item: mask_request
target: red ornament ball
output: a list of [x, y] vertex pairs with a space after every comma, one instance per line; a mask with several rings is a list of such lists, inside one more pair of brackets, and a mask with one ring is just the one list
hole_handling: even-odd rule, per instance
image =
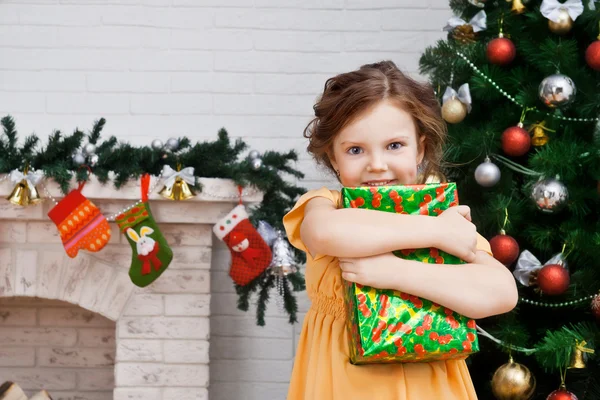
[[506, 129], [503, 133], [501, 139], [502, 144], [502, 148], [505, 153], [510, 156], [517, 157], [521, 156], [527, 153], [531, 146], [531, 139], [528, 132], [520, 126], [514, 126]]
[[495, 236], [489, 241], [491, 248], [494, 258], [495, 258], [507, 267], [517, 260], [519, 253], [520, 249], [518, 244], [516, 240], [512, 237], [508, 235], [504, 234], [500, 234]]
[[503, 66], [508, 64], [512, 62], [516, 55], [516, 48], [511, 40], [503, 37], [494, 39], [488, 43], [486, 53], [489, 61], [494, 64]]
[[586, 62], [591, 68], [595, 70], [600, 71], [600, 40], [597, 40], [590, 45], [587, 49], [585, 54]]
[[570, 283], [570, 276], [568, 270], [561, 265], [557, 264], [549, 264], [540, 269], [537, 278], [537, 282], [540, 289], [545, 295], [561, 295], [566, 291]]
[[591, 304], [591, 309], [592, 313], [599, 322], [600, 320], [600, 295], [597, 295], [592, 299]]
[[570, 392], [565, 389], [558, 389], [549, 394], [546, 400], [578, 400], [577, 396], [574, 394]]

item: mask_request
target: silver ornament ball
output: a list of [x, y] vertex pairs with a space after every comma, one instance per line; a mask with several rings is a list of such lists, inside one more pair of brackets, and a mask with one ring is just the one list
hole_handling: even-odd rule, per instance
[[163, 142], [159, 139], [154, 139], [151, 144], [152, 148], [156, 150], [161, 150], [164, 146]]
[[534, 184], [531, 194], [532, 198], [539, 210], [548, 213], [555, 213], [561, 210], [566, 206], [569, 196], [567, 188], [560, 180], [553, 178], [548, 178], [540, 180]]
[[254, 170], [259, 170], [262, 166], [263, 164], [262, 159], [258, 158], [255, 158], [250, 161], [251, 168]]
[[248, 155], [248, 159], [252, 160], [260, 157], [260, 153], [256, 150], [251, 150]]
[[551, 108], [557, 108], [566, 106], [572, 103], [575, 99], [577, 90], [575, 84], [572, 79], [565, 75], [561, 74], [555, 74], [547, 77], [540, 83], [538, 93], [540, 100], [547, 106]]
[[89, 143], [85, 145], [83, 149], [84, 154], [88, 156], [95, 154], [96, 150], [96, 146], [93, 144]]
[[99, 156], [96, 154], [95, 154], [90, 157], [90, 164], [91, 166], [95, 166], [98, 162], [99, 160]]
[[476, 180], [478, 184], [484, 187], [491, 187], [497, 184], [501, 177], [501, 172], [499, 168], [496, 164], [492, 163], [487, 156], [483, 163], [480, 164], [476, 169], [474, 175]]
[[169, 139], [168, 139], [165, 146], [168, 150], [172, 151], [176, 151], [179, 147], [179, 140], [175, 138], [171, 138]]
[[83, 154], [78, 152], [78, 153], [73, 154], [72, 158], [73, 162], [77, 165], [81, 165], [85, 164], [85, 158]]

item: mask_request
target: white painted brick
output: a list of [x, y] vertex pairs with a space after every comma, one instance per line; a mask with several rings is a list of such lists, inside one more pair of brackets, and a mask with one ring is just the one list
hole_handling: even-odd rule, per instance
[[5, 326], [32, 326], [36, 325], [36, 310], [31, 308], [5, 307], [0, 307], [0, 325], [4, 327]]
[[21, 296], [29, 296], [31, 297], [36, 295], [37, 285], [37, 269], [38, 255], [35, 250], [17, 250], [15, 262], [18, 267], [16, 270], [16, 276], [15, 283], [16, 287], [15, 294]]
[[167, 225], [162, 225], [161, 230], [170, 246], [210, 246], [212, 243], [211, 239], [212, 237], [212, 226], [190, 226], [169, 224]]
[[29, 222], [26, 224], [27, 232], [27, 241], [31, 243], [47, 243], [54, 244], [58, 243], [62, 245], [61, 239], [58, 231], [56, 225], [52, 222]]
[[348, 32], [344, 33], [343, 48], [346, 51], [377, 52], [385, 51], [400, 52], [418, 52], [424, 49], [426, 37], [422, 32], [406, 31], [396, 31], [392, 32], [377, 32], [373, 33], [369, 32]]
[[133, 27], [103, 26], [99, 28], [97, 27], [76, 28], [76, 34], [74, 34], [75, 29], [62, 27], [57, 30], [56, 37], [57, 47], [75, 47], [80, 48], [84, 47], [105, 48], [160, 48], [164, 49], [169, 48], [170, 34], [168, 30], [142, 27]]
[[[41, 219], [45, 215], [43, 212], [43, 207], [19, 207], [17, 208], [9, 202], [2, 202], [0, 205], [0, 218], [13, 219]], [[2, 86], [6, 83], [10, 80], [19, 79], [19, 78], [10, 74], [12, 73], [3, 71], [0, 75], [0, 90], [3, 90]], [[14, 183], [7, 181], [5, 184], [10, 184], [10, 190], [14, 189]], [[7, 87], [6, 90], [12, 90], [16, 87], [10, 88]], [[14, 83], [19, 84], [19, 82], [13, 82]]]
[[163, 295], [157, 294], [136, 293], [132, 295], [123, 312], [124, 316], [155, 316], [162, 315], [164, 311], [163, 300]]
[[270, 95], [239, 95], [217, 94], [213, 96], [214, 100], [214, 113], [222, 115], [294, 115], [301, 116], [306, 114], [305, 110], [311, 108], [314, 103], [314, 96], [302, 96], [298, 95], [292, 96]]
[[74, 304], [78, 304], [84, 284], [84, 280], [91, 263], [92, 259], [88, 256], [80, 254], [76, 261], [65, 256], [63, 267], [63, 272], [61, 277], [58, 298]]
[[197, 246], [191, 247], [183, 246], [179, 247], [171, 246], [174, 254], [174, 258], [169, 268], [172, 269], [186, 269], [190, 270], [195, 269], [204, 269], [206, 270], [211, 269], [211, 259], [212, 251], [211, 247]]
[[265, 382], [288, 383], [291, 374], [292, 361], [264, 360], [246, 360], [241, 367], [238, 360], [213, 360], [211, 363], [211, 375], [214, 382], [251, 382], [256, 381]]
[[25, 243], [27, 235], [27, 225], [14, 222], [3, 222], [2, 224], [3, 228], [0, 232], [0, 243]]
[[14, 347], [2, 346], [0, 349], [0, 367], [31, 367], [35, 366], [35, 349], [31, 347]]
[[111, 369], [86, 369], [77, 371], [78, 389], [85, 391], [102, 390], [110, 387], [114, 387], [114, 380], [115, 382], [114, 371]]
[[[2, 92], [0, 95], [0, 110], [10, 111], [11, 113], [18, 112], [43, 112], [45, 109], [45, 99], [43, 94], [34, 93], [12, 92]], [[4, 51], [0, 49], [0, 57]]]
[[200, 385], [204, 387], [208, 386], [209, 373], [208, 370], [208, 365], [167, 365], [147, 363], [142, 364], [128, 363], [118, 363], [115, 368], [116, 376], [116, 384], [119, 386], [136, 386], [159, 387], [183, 387], [187, 386], [192, 382], [196, 385]]
[[[428, 8], [428, 2], [424, 0], [346, 0], [346, 8], [351, 9], [369, 9], [412, 8]], [[431, 3], [439, 2], [439, 0], [432, 0]], [[444, 2], [447, 8], [447, 2]]]
[[38, 365], [44, 367], [58, 367], [81, 368], [90, 368], [105, 367], [114, 365], [115, 359], [115, 353], [114, 349], [105, 349], [81, 348], [77, 349], [69, 348], [39, 348], [37, 353]]
[[[51, 395], [52, 395], [54, 400], [113, 400], [113, 394], [111, 389], [111, 391], [97, 392], [72, 392], [52, 391]], [[116, 396], [114, 399], [117, 399]]]
[[288, 387], [288, 383], [254, 382], [250, 383], [244, 382], [238, 382], [234, 384], [230, 382], [219, 382], [211, 381], [210, 388], [210, 400], [254, 399], [283, 400], [287, 398]]
[[233, 282], [227, 271], [213, 270], [211, 273], [211, 292], [213, 295], [219, 293], [235, 293], [235, 287]]
[[168, 339], [207, 339], [209, 335], [209, 318], [201, 317], [139, 317], [135, 318], [131, 317], [122, 317], [117, 323], [117, 331], [120, 338], [134, 338], [157, 339], [163, 338]]
[[115, 326], [110, 328], [82, 328], [78, 329], [78, 340], [77, 345], [81, 347], [92, 347], [115, 348]]
[[165, 315], [172, 316], [209, 316], [211, 312], [210, 302], [211, 300], [211, 295], [207, 294], [191, 294], [187, 295], [174, 294], [165, 296]]
[[[234, 293], [212, 293], [212, 302], [211, 313], [218, 315], [230, 315], [241, 316], [246, 315], [246, 312], [239, 310], [237, 307], [238, 294]], [[266, 312], [266, 316], [279, 316], [281, 315], [276, 307], [271, 307], [271, 305], [275, 303], [275, 297], [276, 293], [274, 288], [271, 292], [271, 296], [269, 300]], [[257, 303], [254, 295], [250, 303], [253, 305]]]
[[111, 114], [125, 114], [129, 112], [129, 99], [128, 95], [118, 94], [63, 94], [57, 93], [47, 95], [47, 111], [50, 113], [65, 114], [88, 113], [86, 114], [101, 113], [104, 115]]
[[82, 327], [86, 328], [93, 327], [100, 327], [104, 328], [113, 326], [114, 322], [107, 319], [93, 312], [88, 311], [78, 307], [74, 307], [72, 308], [45, 308], [40, 310], [39, 321], [39, 326], [70, 327]]
[[102, 17], [104, 25], [113, 25], [136, 26], [162, 28], [189, 29], [196, 29], [203, 30], [213, 26], [214, 16], [214, 11], [210, 9], [172, 8], [128, 7], [120, 7], [119, 12], [107, 13]]
[[251, 93], [253, 90], [253, 75], [249, 74], [198, 72], [191, 73], [183, 72], [175, 72], [171, 74], [171, 88], [172, 92], [192, 92], [215, 93]]
[[[339, 32], [289, 32], [284, 31], [278, 32], [257, 30], [252, 32], [252, 38], [254, 42], [254, 46], [256, 50], [276, 50], [290, 52], [338, 52], [341, 50], [342, 38], [342, 34]], [[219, 50], [226, 50], [222, 48]]]
[[129, 276], [125, 271], [120, 270], [115, 272], [105, 292], [105, 296], [100, 305], [98, 312], [102, 315], [112, 320], [116, 320], [121, 316], [126, 305], [134, 289], [134, 287]]
[[295, 8], [318, 9], [340, 9], [344, 7], [344, 0], [287, 0], [283, 2], [275, 0], [254, 0], [255, 7], [282, 8]]
[[0, 69], [21, 70], [39, 70], [43, 68], [46, 70], [60, 70], [64, 71], [83, 70], [122, 70], [138, 62], [137, 53], [129, 49], [95, 49], [91, 48], [73, 49], [39, 49], [34, 52], [29, 49], [11, 48], [0, 48], [0, 57], [3, 61]]
[[235, 316], [225, 316], [213, 314], [210, 321], [211, 337], [215, 341], [214, 336], [240, 337], [238, 336], [249, 337], [276, 338], [286, 338], [291, 337], [292, 330], [292, 326], [288, 323], [286, 318], [266, 318], [266, 325], [257, 330], [255, 315], [255, 309], [251, 307], [248, 315], [243, 317]]
[[49, 368], [37, 368], [0, 368], [0, 376], [2, 376], [2, 380], [17, 382], [22, 389], [27, 390], [38, 391], [43, 388], [51, 393], [55, 390], [67, 390], [74, 389], [76, 385], [76, 377], [73, 371], [63, 371], [59, 369]]
[[139, 72], [135, 73], [129, 72], [92, 72], [87, 75], [87, 87], [90, 92], [123, 92], [146, 93], [168, 93], [170, 84], [169, 80], [169, 76], [159, 72]]
[[164, 343], [165, 362], [170, 363], [174, 363], [209, 364], [209, 342], [201, 340], [166, 340]]
[[[130, 244], [118, 244], [120, 236], [124, 236], [120, 232], [111, 230], [111, 242], [115, 242], [116, 244], [110, 243], [99, 252], [93, 254], [95, 258], [115, 267], [126, 268], [128, 270], [131, 263], [132, 251]], [[105, 210], [103, 206], [97, 205], [103, 210]]]
[[253, 43], [252, 36], [245, 31], [241, 30], [228, 30], [221, 29], [217, 30], [203, 30], [199, 31], [179, 30], [172, 30], [171, 35], [170, 48], [175, 49], [215, 50], [249, 50], [253, 49]]
[[28, 345], [37, 346], [41, 345], [60, 346], [71, 346], [75, 344], [77, 340], [77, 333], [75, 329], [63, 328], [0, 328], [0, 344], [5, 345], [15, 345], [19, 346]]
[[167, 269], [161, 276], [145, 289], [152, 293], [187, 293], [196, 294], [209, 293], [210, 289], [210, 284], [209, 271], [201, 270], [171, 270]]
[[158, 340], [125, 339], [124, 339], [120, 339], [116, 351], [118, 362], [136, 361], [145, 362], [145, 361], [152, 362], [159, 362], [163, 360], [162, 341]]
[[112, 282], [115, 271], [113, 268], [101, 262], [94, 262], [90, 267], [85, 278], [82, 295], [78, 304], [83, 308], [90, 311], [99, 312], [101, 303], [106, 300], [106, 292], [109, 285]]
[[0, 26], [0, 47], [13, 47], [15, 44], [15, 37], [18, 37], [18, 42], [20, 47], [27, 48], [54, 47], [57, 45], [56, 37], [57, 31], [57, 27], [31, 26]]
[[163, 95], [157, 94], [135, 95], [131, 95], [131, 112], [135, 114], [206, 114], [212, 112], [212, 96], [205, 94], [185, 94], [179, 93], [177, 94], [167, 94]]
[[293, 358], [292, 349], [292, 341], [288, 338], [282, 339], [264, 338], [252, 338], [238, 337], [234, 338], [224, 337], [218, 337], [211, 342], [210, 353], [211, 360], [219, 360], [223, 359], [230, 360], [289, 360]]
[[206, 388], [198, 387], [187, 387], [185, 388], [166, 388], [163, 393], [163, 400], [208, 400], [209, 396], [209, 392]]
[[0, 297], [5, 296], [13, 296], [15, 292], [15, 282], [16, 276], [15, 265], [12, 258], [12, 254], [11, 249], [0, 249], [0, 277], [3, 277], [0, 280]]
[[172, 0], [173, 7], [247, 7], [249, 4], [248, 0], [204, 0], [200, 2], [196, 0]]
[[[322, 92], [324, 83], [331, 75], [319, 74], [254, 74], [254, 89], [255, 93], [296, 95], [301, 94], [311, 95], [313, 104], [319, 92]], [[306, 115], [310, 112], [305, 109], [302, 115]]]
[[3, 6], [3, 11], [0, 15], [0, 25], [18, 25], [19, 21], [18, 7], [15, 5], [7, 4]]
[[40, 253], [38, 269], [38, 275], [37, 296], [41, 298], [53, 299], [57, 298], [65, 255], [64, 251], [45, 251]]
[[161, 395], [161, 389], [155, 388], [116, 388], [114, 392], [114, 400], [146, 400], [155, 399], [159, 400]]
[[40, 25], [77, 26], [81, 27], [92, 26], [99, 26], [102, 21], [102, 17], [101, 8], [97, 7], [75, 6], [62, 6], [58, 7], [54, 5], [31, 5], [20, 7], [20, 23], [24, 25]]
[[[413, 9], [399, 9], [397, 10], [388, 10], [381, 14], [380, 24], [383, 30], [418, 31], [434, 30], [438, 31], [444, 27], [447, 21], [451, 16], [447, 10]], [[422, 23], [427, 19], [427, 24]]]

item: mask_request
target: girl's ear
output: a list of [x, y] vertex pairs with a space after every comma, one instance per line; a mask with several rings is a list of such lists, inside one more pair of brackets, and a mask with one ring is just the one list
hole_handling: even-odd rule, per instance
[[331, 164], [334, 169], [334, 170], [338, 171], [339, 169], [337, 162], [335, 160], [334, 153], [333, 155], [333, 150], [330, 149], [327, 153], [327, 155]]
[[425, 141], [426, 138], [425, 135], [421, 135], [421, 137], [417, 140], [419, 141], [417, 159], [417, 164], [421, 164], [423, 161], [425, 153], [426, 146]]

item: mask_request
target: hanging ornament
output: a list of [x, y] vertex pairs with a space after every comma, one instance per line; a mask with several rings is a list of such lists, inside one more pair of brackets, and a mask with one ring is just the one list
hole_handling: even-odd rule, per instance
[[494, 39], [488, 43], [486, 50], [486, 54], [489, 61], [493, 64], [504, 66], [509, 64], [513, 61], [516, 56], [516, 48], [513, 42], [509, 39], [502, 36], [502, 33], [499, 37]]
[[550, 108], [559, 108], [564, 107], [572, 103], [575, 99], [577, 89], [575, 84], [571, 78], [562, 74], [554, 74], [543, 79], [538, 88], [538, 94], [541, 101]]
[[12, 183], [16, 185], [11, 193], [7, 198], [10, 203], [24, 207], [38, 204], [43, 201], [36, 187], [44, 176], [43, 171], [39, 170], [34, 172], [28, 171], [28, 166], [26, 166], [23, 173], [15, 169], [10, 173], [9, 177]]
[[586, 363], [588, 358], [588, 354], [593, 354], [594, 350], [586, 347], [587, 341], [577, 341], [574, 347], [568, 369], [582, 369], [586, 368]]
[[523, 285], [528, 287], [537, 285], [537, 275], [539, 270], [546, 265], [560, 264], [566, 267], [567, 263], [563, 252], [556, 254], [543, 265], [541, 263], [530, 251], [524, 250], [519, 257], [516, 263], [513, 273], [514, 277]]
[[491, 187], [497, 184], [501, 177], [501, 172], [498, 166], [491, 162], [490, 158], [486, 156], [485, 161], [476, 168], [475, 173], [475, 179], [478, 184], [484, 187]]
[[493, 393], [497, 400], [527, 400], [533, 395], [536, 385], [536, 381], [534, 376], [526, 366], [513, 361], [511, 356], [509, 362], [498, 368], [493, 375], [491, 384]]
[[159, 139], [154, 139], [151, 144], [152, 148], [155, 150], [161, 150], [164, 146], [163, 142]]
[[540, 147], [545, 145], [549, 142], [549, 137], [547, 136], [546, 131], [554, 132], [556, 131], [545, 127], [545, 120], [540, 122], [532, 125], [529, 130], [530, 134], [533, 130], [533, 132], [531, 140], [531, 144], [536, 147]]
[[539, 10], [543, 16], [549, 19], [548, 23], [549, 28], [552, 32], [560, 35], [568, 33], [572, 29], [573, 23], [584, 10], [583, 4], [581, 0], [568, 0], [562, 3], [557, 0], [543, 0]]
[[592, 313], [597, 320], [600, 321], [600, 294], [596, 294], [598, 295], [594, 296], [590, 304]]
[[94, 155], [96, 151], [96, 147], [94, 144], [90, 143], [89, 143], [85, 145], [83, 149], [83, 154], [87, 156], [89, 156]]
[[544, 265], [537, 274], [537, 285], [544, 295], [554, 296], [564, 294], [568, 288], [570, 283], [570, 276], [568, 270], [561, 264], [557, 263], [557, 264]]
[[566, 206], [569, 196], [566, 186], [560, 181], [558, 176], [555, 178], [551, 178], [541, 179], [536, 182], [532, 188], [531, 197], [537, 206], [539, 210], [548, 213], [555, 213], [561, 210]]
[[525, 12], [526, 10], [526, 8], [522, 0], [507, 0], [505, 1], [510, 2], [512, 1], [512, 6], [511, 11], [516, 14], [521, 14]]
[[169, 138], [166, 143], [165, 146], [167, 149], [173, 152], [177, 151], [179, 147], [180, 144], [178, 139], [174, 138]]
[[256, 150], [251, 150], [248, 155], [248, 159], [251, 160], [255, 159], [260, 157], [260, 153]]
[[93, 154], [90, 158], [90, 164], [92, 167], [96, 166], [99, 161], [99, 156], [97, 154]]
[[251, 169], [255, 170], [259, 170], [262, 167], [263, 163], [261, 158], [257, 158], [250, 160]]
[[72, 155], [72, 159], [74, 163], [74, 164], [79, 166], [85, 164], [85, 157], [81, 152], [77, 152]]
[[563, 385], [560, 389], [556, 390], [549, 394], [546, 400], [578, 400], [577, 396], [574, 394], [566, 390], [566, 389]]
[[442, 116], [445, 121], [449, 123], [454, 124], [461, 122], [471, 110], [471, 105], [472, 101], [469, 88], [469, 84], [467, 83], [461, 85], [458, 92], [449, 86], [447, 87], [442, 100]]
[[476, 33], [485, 30], [487, 27], [487, 17], [485, 11], [481, 9], [468, 23], [455, 15], [448, 20], [447, 25], [442, 29], [445, 31], [452, 32], [453, 39], [463, 44], [473, 43], [476, 39]]
[[194, 167], [187, 167], [182, 170], [180, 165], [177, 165], [177, 171], [173, 170], [169, 165], [164, 165], [162, 175], [165, 180], [163, 189], [159, 193], [164, 197], [171, 200], [186, 200], [195, 196], [195, 194], [192, 190], [189, 185], [195, 185]]
[[479, 8], [484, 8], [487, 0], [468, 0], [468, 1], [470, 4], [475, 6]]
[[519, 255], [519, 246], [517, 241], [512, 237], [506, 234], [504, 230], [502, 229], [499, 234], [495, 236], [489, 241], [493, 255], [497, 260], [503, 264], [508, 267], [518, 259]]
[[597, 38], [597, 40], [590, 44], [586, 50], [585, 57], [588, 66], [596, 71], [600, 71], [600, 34]]
[[507, 128], [503, 133], [501, 138], [502, 148], [505, 154], [515, 157], [523, 156], [529, 151], [531, 144], [531, 139], [528, 132], [523, 127], [523, 125], [520, 121], [517, 126]]

